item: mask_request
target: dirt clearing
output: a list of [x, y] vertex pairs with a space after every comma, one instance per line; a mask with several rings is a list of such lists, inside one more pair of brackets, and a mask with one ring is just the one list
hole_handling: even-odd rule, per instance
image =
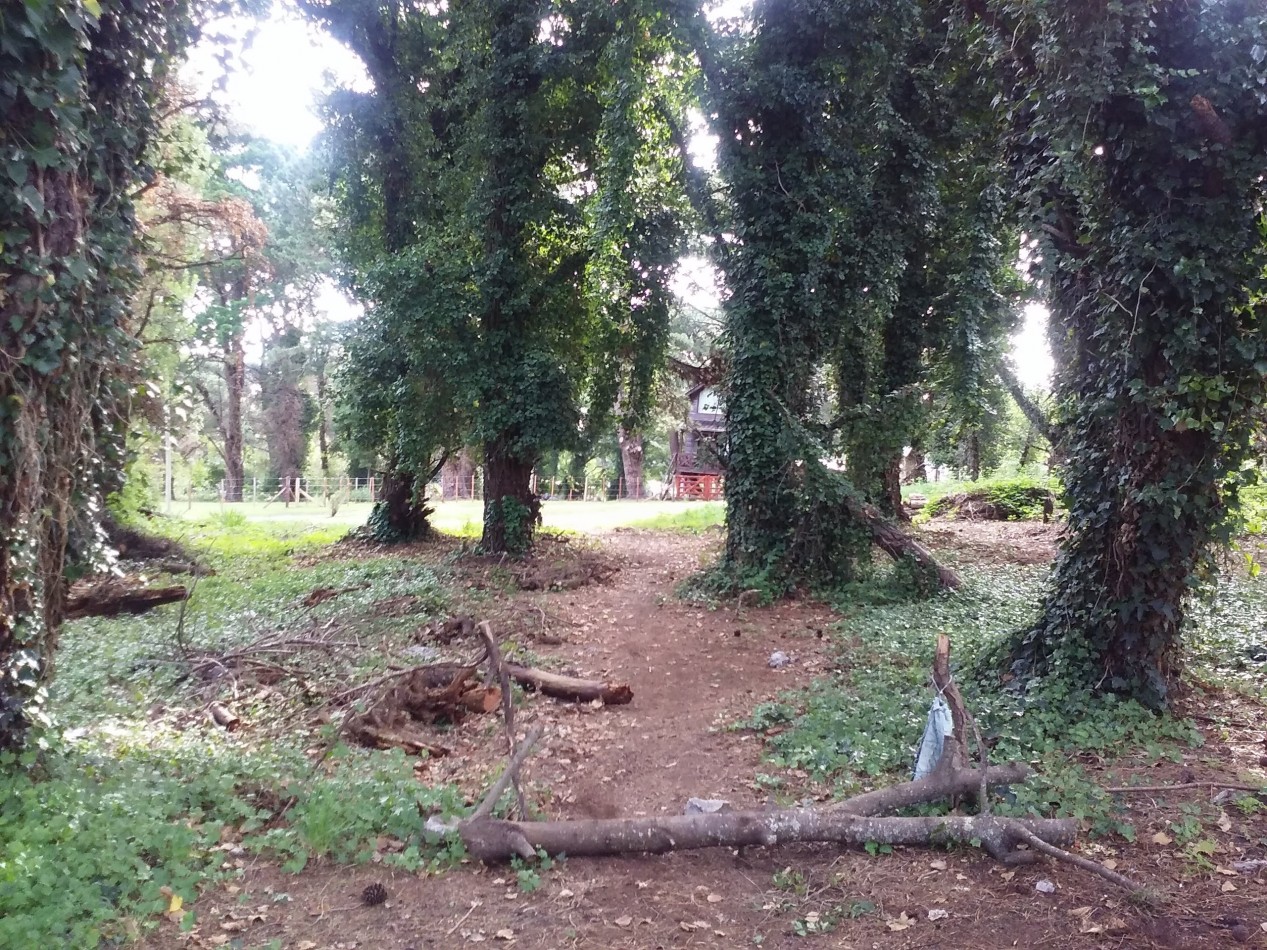
[[[1068, 866], [1046, 863], [1010, 870], [973, 851], [905, 849], [878, 855], [813, 846], [698, 851], [657, 856], [562, 860], [549, 869], [466, 865], [436, 876], [411, 875], [377, 866], [337, 867], [318, 863], [293, 876], [247, 854], [235, 855], [242, 879], [209, 891], [197, 902], [198, 926], [186, 935], [168, 923], [144, 945], [151, 948], [199, 947], [368, 948], [390, 950], [487, 944], [539, 948], [783, 947], [932, 948], [1192, 948], [1267, 945], [1267, 870], [1236, 876], [1197, 872], [1172, 858], [1177, 846], [1151, 841], [1105, 843], [1083, 837], [1081, 850], [1178, 896], [1159, 910], [1133, 904], [1107, 883]], [[549, 818], [639, 816], [681, 813], [688, 797], [727, 799], [738, 809], [774, 804], [756, 776], [767, 771], [756, 736], [727, 728], [760, 703], [829, 671], [833, 662], [830, 629], [839, 619], [820, 603], [794, 602], [767, 607], [687, 605], [674, 598], [675, 586], [714, 556], [719, 539], [622, 530], [604, 537], [596, 553], [608, 567], [575, 586], [526, 592], [513, 582], [498, 586], [487, 565], [468, 584], [495, 626], [517, 626], [540, 662], [578, 676], [616, 679], [633, 689], [628, 706], [573, 705], [531, 694], [517, 713], [519, 732], [543, 722], [547, 736], [524, 770], [531, 797]], [[968, 562], [1050, 557], [1055, 531], [1040, 525], [995, 523], [941, 525], [924, 533], [929, 543]], [[505, 752], [494, 715], [469, 717], [443, 739], [451, 754], [419, 765], [423, 782], [458, 780], [474, 798]], [[373, 882], [385, 886], [387, 900], [365, 907], [361, 891]], [[1132, 802], [1146, 824], [1149, 809], [1163, 807], [1143, 796]], [[1183, 779], [1178, 769], [1156, 769], [1158, 783]], [[1263, 821], [1228, 832], [1264, 835]], [[785, 668], [770, 668], [776, 649], [791, 658]], [[1243, 740], [1263, 731], [1249, 722]], [[402, 845], [384, 840], [384, 853]]]

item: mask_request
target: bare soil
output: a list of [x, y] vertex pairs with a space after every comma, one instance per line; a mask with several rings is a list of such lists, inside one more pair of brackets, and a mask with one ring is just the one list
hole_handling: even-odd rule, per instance
[[[539, 875], [539, 888], [525, 894], [510, 867], [463, 866], [435, 876], [413, 875], [378, 866], [339, 867], [317, 863], [296, 876], [244, 854], [239, 881], [204, 893], [195, 906], [200, 924], [186, 935], [167, 922], [143, 944], [151, 950], [185, 947], [263, 947], [276, 940], [287, 950], [453, 948], [483, 943], [531, 948], [825, 947], [854, 948], [1217, 948], [1267, 945], [1267, 872], [1250, 875], [1201, 870], [1173, 841], [1153, 837], [1186, 801], [1208, 800], [1212, 790], [1200, 787], [1181, 794], [1132, 796], [1138, 841], [1083, 838], [1082, 852], [1156, 888], [1164, 895], [1157, 907], [1132, 903], [1108, 883], [1072, 867], [1048, 863], [1009, 871], [979, 853], [902, 849], [884, 856], [807, 846], [564, 861]], [[714, 556], [718, 539], [621, 530], [605, 537], [597, 550], [547, 552], [546, 558], [600, 560], [611, 569], [587, 572], [584, 584], [524, 592], [514, 581], [498, 585], [496, 564], [472, 567], [470, 609], [529, 645], [537, 662], [566, 672], [628, 683], [635, 693], [632, 705], [602, 708], [530, 697], [517, 716], [520, 733], [543, 721], [548, 737], [526, 767], [533, 797], [548, 818], [679, 814], [689, 796], [728, 799], [737, 809], [768, 804], [755, 775], [776, 770], [762, 762], [759, 739], [728, 727], [758, 704], [830, 670], [828, 627], [838, 619], [824, 605], [798, 601], [770, 606], [691, 606], [674, 598], [675, 586]], [[1210, 743], [1189, 761], [1149, 769], [1143, 777], [1156, 784], [1239, 776], [1267, 751], [1262, 711], [1229, 700], [1204, 703]], [[1055, 529], [1033, 524], [964, 521], [925, 530], [925, 540], [959, 562], [1040, 561], [1054, 551]], [[420, 765], [421, 781], [459, 781], [474, 801], [505, 753], [496, 714], [470, 717], [443, 739], [453, 753]], [[1267, 857], [1267, 819], [1228, 808], [1216, 862]], [[1085, 763], [1109, 785], [1126, 784], [1131, 763]], [[387, 889], [385, 904], [363, 906], [361, 891], [375, 881]], [[767, 662], [774, 649], [790, 654], [791, 664], [776, 671]], [[820, 927], [829, 916], [838, 918], [828, 934], [796, 935]], [[1050, 894], [1035, 889], [1040, 880], [1056, 885]], [[385, 853], [402, 845], [384, 840]]]

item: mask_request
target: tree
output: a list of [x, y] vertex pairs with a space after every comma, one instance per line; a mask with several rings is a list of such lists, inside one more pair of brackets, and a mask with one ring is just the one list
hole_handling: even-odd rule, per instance
[[1067, 2], [963, 3], [990, 43], [986, 70], [1005, 79], [1001, 95], [1010, 127], [1006, 153], [1038, 252], [1032, 258], [1053, 312], [1068, 524], [1040, 621], [1013, 644], [1011, 674], [1021, 685], [1044, 673], [1061, 672], [1086, 687], [1127, 692], [1153, 705], [1164, 705], [1177, 675], [1185, 599], [1213, 571], [1212, 548], [1228, 525], [1249, 460], [1252, 418], [1263, 401], [1267, 358], [1267, 312], [1263, 305], [1266, 130], [1263, 86], [1267, 81], [1267, 18], [1259, 5], [1243, 2]]
[[135, 0], [129, 3], [101, 2], [7, 5], [0, 24], [0, 145], [7, 159], [5, 186], [0, 192], [4, 292], [0, 296], [0, 746], [17, 746], [29, 725], [40, 719], [44, 682], [50, 673], [65, 596], [68, 555], [87, 556], [98, 542], [101, 495], [109, 470], [120, 468], [123, 366], [131, 349], [123, 327], [136, 286], [137, 242], [131, 193], [147, 173], [144, 156], [157, 122], [155, 106], [172, 62], [191, 37], [191, 21], [186, 4]]
[[[960, 129], [937, 129], [929, 102], [941, 77], [932, 70], [942, 51], [926, 32], [919, 4], [821, 3], [774, 0], [754, 5], [749, 29], [713, 33], [697, 17], [694, 33], [719, 151], [719, 172], [729, 199], [719, 207], [702, 208], [726, 282], [727, 404], [727, 572], [783, 590], [805, 583], [831, 584], [852, 578], [869, 558], [872, 539], [936, 572], [929, 554], [882, 520], [869, 501], [895, 507], [896, 462], [914, 424], [909, 414], [891, 412], [894, 403], [916, 404], [934, 299], [929, 271], [939, 233], [923, 223], [941, 216], [938, 173], [953, 173], [945, 140], [958, 144], [967, 138]], [[847, 453], [847, 476], [825, 465], [843, 443]], [[937, 572], [932, 581], [956, 582], [948, 572]], [[705, 188], [697, 181], [691, 191], [697, 202]]]
[[[347, 250], [355, 284], [372, 308], [351, 342], [341, 385], [350, 437], [386, 457], [401, 499], [416, 501], [447, 452], [479, 445], [484, 467], [484, 550], [522, 552], [531, 544], [539, 503], [531, 488], [531, 472], [547, 453], [580, 448], [606, 429], [626, 367], [632, 367], [621, 409], [633, 423], [648, 402], [646, 381], [658, 360], [641, 355], [663, 346], [664, 288], [676, 226], [661, 204], [624, 203], [618, 190], [638, 180], [630, 171], [661, 139], [638, 124], [639, 81], [626, 101], [607, 80], [633, 67], [650, 76], [655, 57], [613, 53], [616, 41], [638, 46], [657, 35], [655, 5], [594, 6], [486, 2], [430, 12], [391, 4], [313, 3], [307, 8], [362, 56], [376, 85], [373, 94], [341, 94], [331, 100], [338, 190], [351, 234], [365, 234], [366, 243]], [[393, 527], [392, 510], [418, 509], [387, 498], [379, 523]], [[415, 213], [400, 221], [388, 195], [398, 192]], [[633, 142], [617, 157], [616, 141]]]

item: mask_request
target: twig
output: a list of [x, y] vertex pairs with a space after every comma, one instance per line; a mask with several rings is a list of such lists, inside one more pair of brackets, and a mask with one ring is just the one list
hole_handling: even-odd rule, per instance
[[539, 724], [531, 729], [508, 762], [506, 769], [493, 785], [467, 821], [474, 822], [487, 818], [505, 790], [507, 785], [544, 733], [544, 727]]
[[193, 573], [190, 586], [181, 602], [175, 634], [177, 644], [183, 655], [187, 657], [190, 653], [184, 638], [184, 621], [188, 602], [196, 589], [200, 577], [199, 573]]
[[461, 918], [455, 924], [446, 934], [446, 936], [452, 936], [462, 924], [470, 917], [474, 910], [481, 906], [482, 902], [478, 900], [473, 900], [470, 907], [465, 915]]
[[1195, 781], [1191, 782], [1166, 785], [1108, 787], [1103, 790], [1109, 793], [1139, 793], [1162, 792], [1199, 788], [1216, 788], [1262, 794], [1267, 792], [1267, 786], [1259, 785], [1236, 784], [1217, 781]]
[[1012, 823], [1010, 830], [1019, 838], [1027, 843], [1030, 847], [1055, 859], [1078, 867], [1091, 872], [1131, 892], [1137, 892], [1143, 888], [1124, 876], [1113, 871], [1096, 862], [1064, 850], [1046, 842], [1021, 825]]
[[484, 642], [490, 668], [490, 674], [496, 677], [500, 685], [504, 720], [510, 763], [508, 772], [515, 791], [519, 810], [519, 816], [523, 821], [529, 818], [526, 802], [517, 774], [513, 701], [510, 678], [501, 657], [500, 651], [492, 632], [490, 623], [486, 620], [479, 623], [477, 629]]
[[339, 704], [360, 692], [367, 691], [385, 683], [413, 672], [417, 667], [412, 667], [391, 672], [359, 685], [350, 688], [336, 695], [330, 699], [329, 704]]

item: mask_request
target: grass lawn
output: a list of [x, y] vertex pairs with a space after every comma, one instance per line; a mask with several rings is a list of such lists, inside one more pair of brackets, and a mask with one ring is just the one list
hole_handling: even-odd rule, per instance
[[[602, 533], [618, 527], [644, 527], [671, 530], [698, 530], [723, 523], [724, 504], [720, 502], [637, 501], [631, 500], [588, 502], [582, 501], [550, 500], [543, 503], [543, 523], [546, 528], [585, 533]], [[296, 527], [356, 527], [365, 523], [371, 510], [370, 502], [350, 503], [340, 506], [337, 516], [331, 517], [329, 509], [318, 502], [297, 504], [286, 507], [280, 503], [246, 502], [229, 506], [212, 501], [173, 504], [172, 516], [193, 520], [201, 520], [231, 511], [239, 513], [252, 522], [285, 524]], [[444, 533], [477, 537], [482, 527], [482, 501], [436, 501], [432, 523]]]

